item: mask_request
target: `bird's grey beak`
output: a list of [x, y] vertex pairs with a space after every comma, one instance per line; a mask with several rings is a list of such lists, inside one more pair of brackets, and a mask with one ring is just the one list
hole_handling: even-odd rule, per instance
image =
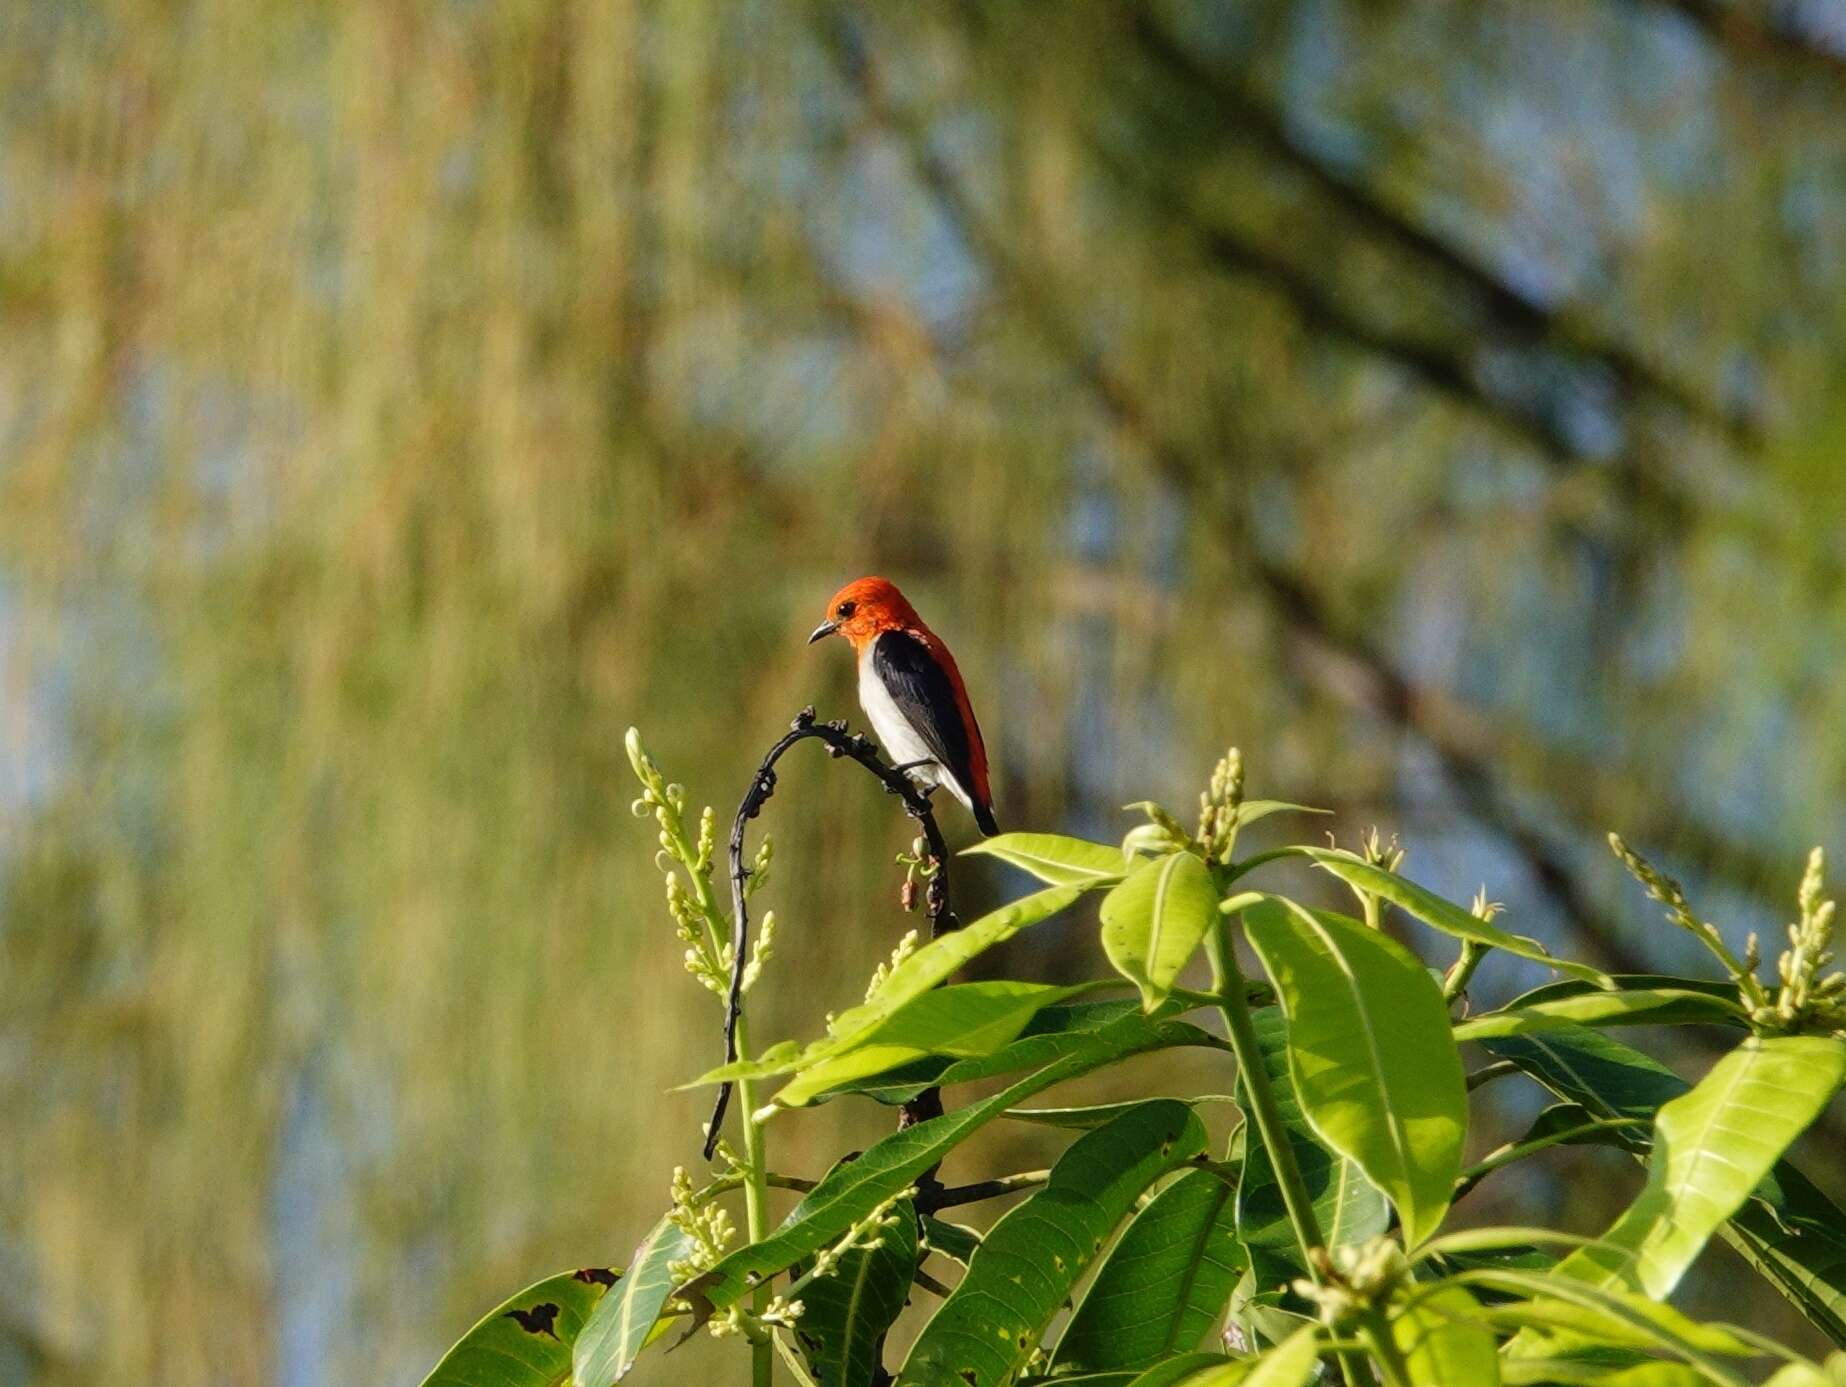
[[838, 623], [830, 620], [824, 622], [815, 629], [809, 637], [807, 643], [811, 645], [821, 639], [835, 633], [838, 629]]

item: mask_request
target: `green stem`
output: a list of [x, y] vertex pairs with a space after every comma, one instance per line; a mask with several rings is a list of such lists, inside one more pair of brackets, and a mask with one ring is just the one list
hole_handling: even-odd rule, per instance
[[1445, 976], [1443, 984], [1443, 995], [1445, 1003], [1451, 1004], [1462, 995], [1479, 965], [1489, 951], [1489, 947], [1472, 940], [1464, 940], [1460, 954]]
[[1312, 1253], [1325, 1242], [1286, 1130], [1262, 1054], [1246, 998], [1246, 984], [1236, 961], [1230, 921], [1221, 918], [1206, 935], [1206, 947], [1213, 974], [1213, 987], [1250, 1104], [1252, 1116], [1268, 1156], [1305, 1264], [1317, 1281]]
[[1388, 1323], [1380, 1312], [1374, 1310], [1359, 1324], [1358, 1333], [1380, 1370], [1385, 1387], [1410, 1387], [1411, 1381], [1408, 1365], [1394, 1339]]
[[[739, 1102], [742, 1112], [745, 1165], [746, 1230], [751, 1243], [760, 1242], [768, 1231], [767, 1191], [767, 1171], [761, 1122], [757, 1119], [752, 1080], [740, 1079], [737, 1084]], [[752, 1343], [752, 1387], [772, 1387], [774, 1373], [774, 1348], [769, 1339]], [[746, 1020], [740, 1015], [736, 1030], [737, 1053], [740, 1061], [750, 1054]], [[752, 1308], [759, 1313], [766, 1309], [771, 1296], [771, 1285], [766, 1281], [753, 1292]]]

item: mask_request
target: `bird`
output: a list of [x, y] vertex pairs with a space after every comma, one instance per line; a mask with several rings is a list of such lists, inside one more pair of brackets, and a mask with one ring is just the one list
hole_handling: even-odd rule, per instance
[[983, 836], [998, 835], [983, 739], [956, 661], [945, 643], [926, 624], [895, 585], [882, 577], [865, 576], [843, 586], [828, 602], [823, 622], [807, 637], [810, 645], [830, 635], [842, 635], [857, 654], [859, 700], [881, 745], [904, 772], [928, 792], [940, 784], [968, 808]]

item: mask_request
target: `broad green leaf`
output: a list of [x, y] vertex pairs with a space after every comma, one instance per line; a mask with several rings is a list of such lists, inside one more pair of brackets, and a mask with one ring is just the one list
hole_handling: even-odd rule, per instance
[[1034, 1016], [1016, 1040], [985, 1057], [955, 1061], [939, 1057], [908, 1063], [874, 1076], [834, 1086], [824, 1097], [856, 1092], [886, 1103], [904, 1103], [929, 1087], [944, 1087], [1034, 1068], [1102, 1046], [1119, 1055], [1176, 1047], [1226, 1048], [1223, 1040], [1166, 1012], [1148, 1018], [1134, 1001], [1119, 1001], [1048, 1007]]
[[[1836, 1344], [1846, 1344], [1846, 1211], [1835, 1205], [1789, 1162], [1779, 1162], [1723, 1230], [1726, 1239]], [[1483, 1042], [1489, 1052], [1515, 1063], [1559, 1096], [1571, 1099], [1599, 1115], [1653, 1118], [1654, 1112], [1689, 1089], [1685, 1081], [1649, 1057], [1604, 1034], [1582, 1027]], [[1614, 1139], [1641, 1157], [1650, 1152], [1651, 1134], [1644, 1128], [1613, 1132]]]
[[1122, 879], [1130, 865], [1119, 848], [1056, 834], [1040, 833], [1005, 833], [982, 841], [962, 850], [962, 855], [981, 854], [996, 857], [1052, 885], [1089, 888], [1110, 885]]
[[1606, 975], [1588, 965], [1554, 957], [1538, 941], [1510, 933], [1402, 877], [1370, 863], [1345, 850], [1304, 846], [1290, 850], [1304, 856], [1350, 885], [1396, 905], [1424, 923], [1452, 936], [1490, 946], [1537, 962], [1604, 988], [1609, 985]]
[[1032, 1355], [1045, 1328], [1137, 1197], [1155, 1180], [1204, 1150], [1206, 1132], [1188, 1106], [1173, 1100], [1152, 1100], [1073, 1143], [1052, 1169], [1048, 1184], [1004, 1215], [986, 1235], [965, 1276], [919, 1335], [897, 1380], [900, 1387], [989, 1387], [1011, 1379]]
[[1460, 1166], [1467, 1116], [1464, 1078], [1440, 991], [1424, 966], [1391, 938], [1356, 921], [1270, 897], [1244, 911], [1246, 931], [1280, 993], [1288, 1018], [1289, 1067], [1301, 1108], [1320, 1139], [1349, 1159], [1396, 1205], [1410, 1248], [1435, 1232], [1447, 1208]]
[[1500, 1379], [1496, 1338], [1479, 1316], [1479, 1305], [1464, 1287], [1444, 1285], [1418, 1298], [1395, 1315], [1390, 1324], [1392, 1336], [1405, 1360], [1411, 1387], [1496, 1387]]
[[859, 1387], [874, 1380], [883, 1336], [903, 1309], [918, 1264], [918, 1219], [911, 1204], [895, 1207], [896, 1223], [883, 1231], [879, 1246], [846, 1253], [833, 1274], [817, 1278], [800, 1294], [805, 1308], [796, 1326], [796, 1336], [805, 1352], [816, 1387]]
[[1053, 1365], [1057, 1373], [1150, 1367], [1161, 1359], [1196, 1347], [1221, 1315], [1247, 1263], [1235, 1231], [1233, 1188], [1213, 1172], [1197, 1170], [1184, 1174], [1157, 1195], [1134, 1217], [1091, 1283], [1058, 1344]]
[[957, 1058], [981, 1058], [1012, 1042], [1039, 1010], [1104, 984], [1087, 983], [1060, 987], [1009, 981], [988, 981], [945, 986], [916, 998], [837, 1053], [803, 1069], [775, 1094], [774, 1101], [782, 1107], [798, 1107], [842, 1083], [883, 1073], [895, 1067], [934, 1054]]
[[1217, 892], [1206, 864], [1192, 853], [1176, 852], [1143, 864], [1104, 898], [1101, 908], [1102, 944], [1112, 964], [1141, 990], [1145, 1010], [1152, 1011], [1163, 999], [1219, 917]]
[[1647, 1185], [1598, 1245], [1580, 1249], [1558, 1265], [1557, 1273], [1605, 1285], [1627, 1285], [1659, 1298], [1669, 1294], [1709, 1239], [1765, 1179], [1788, 1146], [1813, 1122], [1846, 1078], [1846, 1041], [1820, 1036], [1751, 1037], [1723, 1057], [1692, 1090], [1662, 1107], [1657, 1115]]
[[1514, 1004], [1502, 1010], [1482, 1014], [1456, 1024], [1452, 1033], [1458, 1042], [1551, 1029], [1570, 1023], [1606, 1026], [1689, 1023], [1745, 1025], [1746, 1016], [1738, 1004], [1702, 992], [1674, 989], [1603, 991], [1590, 990], [1526, 1004]]
[[620, 1279], [620, 1271], [608, 1268], [587, 1268], [555, 1276], [532, 1285], [489, 1312], [447, 1352], [423, 1382], [423, 1387], [563, 1387], [571, 1378], [571, 1347], [608, 1287]]
[[758, 1282], [783, 1270], [843, 1233], [850, 1225], [905, 1188], [975, 1130], [1004, 1111], [1056, 1083], [1079, 1076], [1136, 1050], [1147, 1040], [1146, 1029], [1135, 1028], [1114, 1037], [1104, 1032], [1089, 1046], [1038, 1069], [981, 1102], [899, 1130], [881, 1139], [854, 1161], [836, 1167], [792, 1209], [782, 1224], [762, 1241], [735, 1250], [688, 1287], [719, 1311], [737, 1302]]
[[608, 1387], [630, 1372], [675, 1287], [669, 1267], [691, 1253], [691, 1240], [676, 1226], [663, 1218], [636, 1250], [627, 1275], [601, 1300], [576, 1340], [573, 1356], [575, 1387]]
[[[1356, 1163], [1333, 1154], [1318, 1138], [1303, 1115], [1289, 1073], [1287, 1024], [1279, 1007], [1266, 1007], [1251, 1013], [1263, 1061], [1299, 1169], [1309, 1193], [1321, 1231], [1330, 1247], [1357, 1242], [1382, 1234], [1389, 1224], [1389, 1209], [1382, 1194], [1366, 1180]], [[1236, 1219], [1241, 1238], [1246, 1244], [1267, 1249], [1304, 1274], [1298, 1246], [1267, 1151], [1247, 1122], [1243, 1174], [1238, 1190]]]

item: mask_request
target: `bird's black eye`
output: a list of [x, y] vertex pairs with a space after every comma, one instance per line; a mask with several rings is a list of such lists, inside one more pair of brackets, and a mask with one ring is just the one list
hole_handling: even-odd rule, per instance
[[842, 620], [851, 618], [856, 608], [856, 603], [852, 601], [847, 601], [839, 604], [836, 610], [836, 616]]

